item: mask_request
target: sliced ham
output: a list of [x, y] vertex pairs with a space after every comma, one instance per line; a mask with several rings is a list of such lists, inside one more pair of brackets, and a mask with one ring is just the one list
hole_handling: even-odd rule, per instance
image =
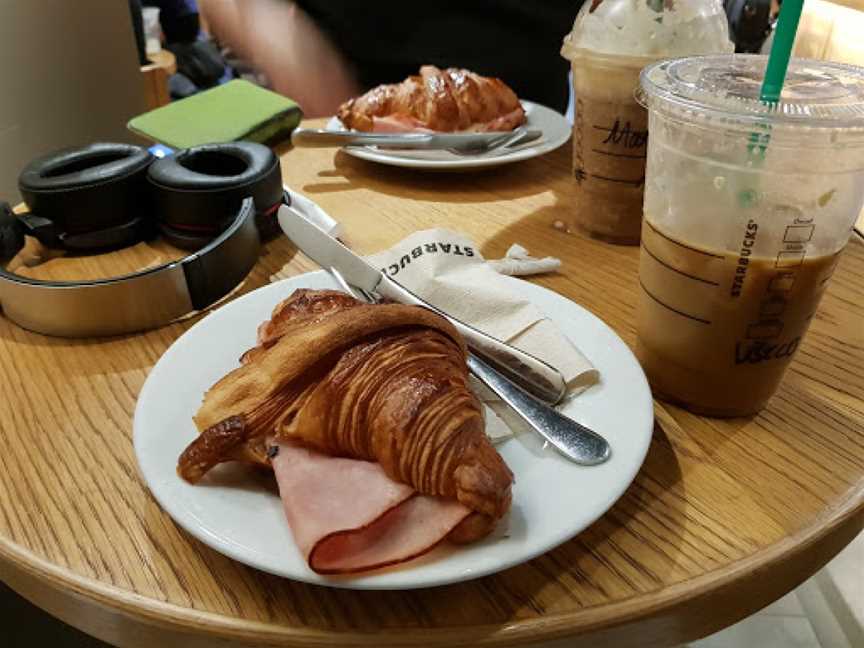
[[513, 130], [525, 122], [525, 113], [521, 107], [506, 114], [480, 125], [474, 129], [480, 132], [487, 131], [489, 132]]
[[[421, 122], [411, 117], [403, 115], [391, 115], [384, 117], [372, 117], [372, 131], [380, 133], [433, 133], [438, 132], [428, 128]], [[472, 124], [469, 128], [452, 131], [454, 133], [462, 133], [510, 131], [521, 125], [525, 120], [524, 112], [521, 107], [487, 122]]]
[[372, 117], [373, 126], [371, 131], [383, 133], [410, 133], [414, 132], [429, 133], [435, 132], [427, 128], [420, 122], [414, 118], [402, 115], [391, 115], [383, 117]]
[[427, 553], [473, 512], [455, 500], [417, 494], [414, 490], [389, 478], [377, 463], [327, 456], [290, 442], [281, 442], [272, 463], [288, 522], [297, 545], [313, 571], [323, 574], [348, 574], [401, 563]]

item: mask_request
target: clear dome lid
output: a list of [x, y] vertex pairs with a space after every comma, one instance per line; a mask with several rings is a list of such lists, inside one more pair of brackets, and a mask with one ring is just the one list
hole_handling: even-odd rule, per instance
[[730, 53], [735, 50], [729, 35], [728, 21], [721, 0], [599, 0], [586, 0], [575, 21], [572, 31], [565, 37], [561, 52], [562, 56], [572, 61], [587, 55], [629, 56], [654, 60], [667, 57], [715, 53]]
[[683, 109], [738, 122], [753, 123], [769, 122], [778, 125], [838, 128], [864, 128], [864, 68], [844, 64], [792, 58], [779, 103], [773, 104], [760, 101], [760, 90], [768, 60], [766, 56], [748, 55], [715, 55], [683, 58], [655, 63], [647, 67], [641, 74], [640, 100], [654, 108]]

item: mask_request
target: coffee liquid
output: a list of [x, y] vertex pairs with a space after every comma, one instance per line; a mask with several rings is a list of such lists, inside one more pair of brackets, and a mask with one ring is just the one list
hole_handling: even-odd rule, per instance
[[575, 118], [573, 129], [573, 175], [577, 186], [573, 224], [584, 233], [594, 238], [618, 244], [638, 244], [641, 228], [648, 133], [648, 112], [633, 98], [638, 82], [639, 68], [604, 66], [593, 67], [587, 64], [574, 66]]
[[835, 268], [838, 255], [808, 256], [803, 249], [783, 249], [774, 258], [759, 258], [747, 254], [759, 227], [751, 221], [743, 233], [741, 252], [731, 253], [698, 248], [669, 236], [646, 220], [643, 226], [640, 258], [637, 355], [648, 377], [656, 397], [672, 402], [698, 413], [714, 416], [742, 416], [758, 412], [773, 394], [815, 314], [822, 295]]

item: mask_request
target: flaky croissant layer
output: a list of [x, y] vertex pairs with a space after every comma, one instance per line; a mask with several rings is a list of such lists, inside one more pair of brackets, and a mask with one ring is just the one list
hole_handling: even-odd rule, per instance
[[488, 533], [509, 508], [512, 474], [485, 435], [482, 408], [468, 386], [464, 341], [447, 321], [426, 309], [398, 304], [366, 305], [336, 291], [298, 291], [275, 308], [271, 319], [259, 328], [259, 345], [243, 355], [243, 364], [209, 390], [195, 419], [201, 434], [181, 455], [177, 471], [187, 480], [195, 482], [220, 461], [239, 460], [265, 463], [268, 439], [291, 439], [330, 455], [377, 461], [388, 476], [424, 494], [454, 498], [475, 512], [450, 534], [456, 541], [470, 541]]
[[424, 130], [452, 132], [457, 131], [505, 131], [514, 129], [527, 121], [525, 113], [515, 93], [500, 79], [482, 76], [467, 70], [454, 68], [441, 69], [427, 64], [421, 67], [419, 75], [410, 76], [400, 83], [377, 86], [362, 96], [350, 100], [340, 107], [337, 114], [340, 120], [347, 128], [364, 131], [401, 131]]

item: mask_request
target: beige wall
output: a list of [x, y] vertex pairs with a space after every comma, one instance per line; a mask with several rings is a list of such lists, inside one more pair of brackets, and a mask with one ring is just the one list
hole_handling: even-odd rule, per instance
[[831, 0], [832, 3], [842, 5], [860, 10], [864, 10], [864, 0]]
[[[830, 60], [864, 67], [864, 0], [808, 0], [804, 6], [804, 10], [795, 45], [794, 55], [799, 57]], [[856, 225], [859, 231], [864, 235], [864, 212], [863, 210]]]
[[[853, 1], [849, 0], [848, 5], [822, 0], [810, 0], [804, 4], [804, 10], [796, 41], [794, 54], [799, 57], [820, 59], [860, 65], [864, 65], [864, 12], [851, 8]], [[864, 0], [859, 3], [864, 9]]]
[[128, 119], [144, 110], [144, 97], [127, 0], [0, 0], [0, 198], [14, 203], [18, 200], [17, 177], [22, 165], [34, 156], [62, 146], [74, 145], [96, 140], [135, 141], [124, 127]]

